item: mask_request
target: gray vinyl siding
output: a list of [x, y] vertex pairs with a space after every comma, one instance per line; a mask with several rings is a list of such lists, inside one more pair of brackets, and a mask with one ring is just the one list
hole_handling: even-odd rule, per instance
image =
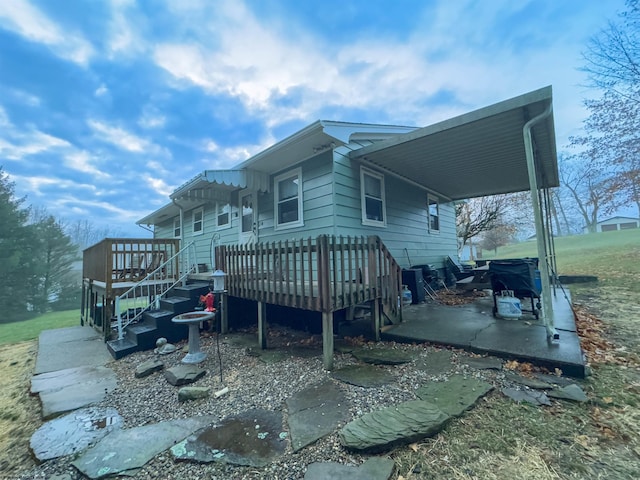
[[403, 267], [422, 264], [433, 264], [442, 269], [444, 257], [449, 255], [455, 258], [457, 251], [455, 223], [455, 210], [453, 204], [440, 203], [439, 208], [440, 231], [436, 232], [429, 232], [428, 223], [427, 192], [390, 175], [384, 175], [386, 214], [386, 226], [370, 226], [362, 224], [362, 216], [360, 182], [360, 164], [352, 161], [342, 155], [336, 153], [334, 167], [335, 191], [335, 219], [336, 231], [343, 235], [376, 235], [380, 237], [398, 263]]

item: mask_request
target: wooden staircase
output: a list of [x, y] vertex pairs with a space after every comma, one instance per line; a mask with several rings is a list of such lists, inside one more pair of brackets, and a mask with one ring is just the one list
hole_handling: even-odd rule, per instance
[[161, 299], [159, 309], [145, 311], [140, 322], [127, 325], [124, 330], [125, 334], [123, 339], [107, 341], [107, 348], [114, 359], [119, 359], [134, 352], [147, 350], [155, 348], [157, 339], [164, 336], [170, 344], [188, 338], [188, 329], [186, 325], [177, 325], [171, 321], [177, 315], [195, 310], [199, 303], [200, 295], [208, 293], [208, 283], [192, 283], [184, 286], [173, 287], [166, 296]]

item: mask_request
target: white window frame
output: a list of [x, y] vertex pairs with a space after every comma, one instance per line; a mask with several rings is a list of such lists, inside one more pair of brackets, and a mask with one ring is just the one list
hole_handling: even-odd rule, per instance
[[[192, 235], [194, 236], [198, 235], [202, 235], [204, 231], [204, 206], [202, 206], [197, 208], [192, 211]], [[198, 222], [196, 219], [196, 213], [200, 213], [201, 218], [199, 222], [200, 224], [200, 229], [196, 232], [196, 226]]]
[[[428, 229], [429, 233], [440, 233], [440, 217], [439, 200], [436, 196], [428, 194], [427, 197], [427, 221]], [[431, 205], [435, 205], [436, 210], [437, 228], [432, 228], [431, 216], [432, 218], [431, 211]]]
[[182, 229], [181, 220], [179, 215], [173, 218], [173, 234], [174, 238], [179, 238], [181, 237]]
[[[386, 227], [387, 223], [386, 200], [384, 175], [361, 166], [360, 175], [360, 179], [362, 223], [363, 225], [381, 227]], [[380, 200], [382, 204], [381, 207], [383, 218], [382, 220], [375, 220], [367, 218], [365, 187], [365, 176], [370, 176], [380, 181], [381, 196]]]
[[[225, 229], [231, 228], [231, 206], [230, 202], [216, 202], [215, 215], [216, 229], [220, 230]], [[227, 207], [227, 211], [228, 219], [227, 223], [223, 224], [219, 224], [220, 208], [222, 207]]]
[[[274, 180], [274, 230], [280, 230], [304, 226], [303, 211], [303, 200], [302, 177], [302, 173], [301, 168], [297, 168], [277, 176]], [[297, 204], [298, 212], [298, 219], [295, 221], [283, 223], [279, 223], [279, 184], [283, 181], [297, 176], [298, 182]], [[290, 201], [291, 199], [286, 200]]]

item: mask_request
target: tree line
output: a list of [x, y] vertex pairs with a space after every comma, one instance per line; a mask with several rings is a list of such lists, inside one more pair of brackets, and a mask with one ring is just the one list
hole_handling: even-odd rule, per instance
[[97, 229], [90, 221], [82, 220], [69, 224], [50, 214], [44, 209], [26, 205], [26, 198], [16, 198], [14, 184], [0, 165], [0, 261], [0, 323], [24, 320], [50, 311], [76, 309], [80, 306], [82, 274], [81, 270], [82, 250], [109, 235], [109, 231]]

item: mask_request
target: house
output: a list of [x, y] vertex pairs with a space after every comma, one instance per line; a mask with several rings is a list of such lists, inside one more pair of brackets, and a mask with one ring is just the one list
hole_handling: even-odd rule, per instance
[[229, 170], [205, 170], [176, 189], [169, 197], [167, 204], [136, 222], [153, 229], [155, 241], [178, 240], [181, 249], [191, 248], [189, 265], [199, 265], [189, 278], [209, 278], [211, 270], [222, 269], [228, 276], [229, 299], [238, 298], [257, 303], [257, 314], [263, 334], [266, 304], [321, 312], [326, 366], [331, 366], [333, 315], [367, 301], [372, 304], [374, 330], [378, 331], [384, 318], [392, 322], [401, 321], [401, 306], [397, 300], [401, 289], [401, 269], [414, 265], [433, 264], [442, 269], [445, 257], [457, 255], [454, 201], [473, 197], [531, 189], [527, 157], [535, 158], [537, 188], [545, 189], [558, 185], [551, 87], [547, 87], [425, 128], [328, 121], [315, 122]]
[[[629, 217], [621, 216], [615, 216], [610, 218], [597, 222], [596, 227], [596, 232], [604, 232], [640, 228], [640, 218]], [[583, 229], [583, 233], [588, 233], [588, 229], [586, 227]]]

